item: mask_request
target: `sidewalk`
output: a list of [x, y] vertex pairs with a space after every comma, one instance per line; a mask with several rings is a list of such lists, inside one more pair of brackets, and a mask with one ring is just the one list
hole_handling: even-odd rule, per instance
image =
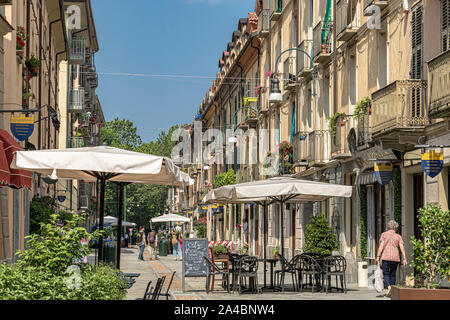
[[[347, 293], [333, 291], [332, 293], [323, 293], [317, 292], [311, 293], [311, 289], [304, 289], [302, 293], [292, 291], [292, 285], [291, 276], [287, 273], [285, 282], [288, 292], [274, 292], [266, 291], [261, 294], [257, 294], [245, 293], [240, 295], [239, 293], [229, 294], [221, 287], [220, 281], [216, 281], [214, 291], [206, 294], [205, 287], [206, 277], [192, 278], [186, 278], [186, 292], [182, 292], [182, 261], [175, 261], [175, 257], [171, 255], [161, 257], [157, 260], [150, 261], [147, 249], [144, 255], [145, 262], [137, 260], [138, 252], [138, 248], [123, 248], [121, 258], [121, 271], [133, 273], [141, 273], [140, 277], [136, 278], [136, 283], [128, 291], [126, 300], [134, 300], [142, 297], [145, 291], [148, 281], [152, 280], [154, 281], [161, 276], [166, 275], [166, 284], [169, 281], [173, 271], [177, 271], [176, 272], [170, 291], [172, 299], [179, 300], [291, 300], [391, 300], [381, 293], [377, 293], [374, 289], [363, 288], [359, 288], [356, 283], [347, 284]], [[263, 264], [261, 263], [259, 267], [258, 285], [264, 285], [263, 270]], [[162, 293], [165, 293], [167, 287], [163, 287]], [[267, 283], [268, 285], [270, 280], [268, 275]], [[333, 279], [332, 285], [336, 282]]]

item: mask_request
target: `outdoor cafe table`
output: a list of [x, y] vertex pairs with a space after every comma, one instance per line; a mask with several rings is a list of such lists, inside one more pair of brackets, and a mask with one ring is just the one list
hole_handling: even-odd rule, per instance
[[[266, 277], [264, 277], [264, 285], [262, 288], [262, 290], [268, 290], [277, 291], [281, 291], [281, 287], [277, 286], [274, 285], [274, 268], [276, 264], [279, 259], [268, 258], [266, 259], [258, 259], [259, 262], [268, 262], [270, 265], [270, 286], [267, 286], [266, 279]], [[264, 269], [264, 273], [266, 276], [267, 271], [268, 270]]]

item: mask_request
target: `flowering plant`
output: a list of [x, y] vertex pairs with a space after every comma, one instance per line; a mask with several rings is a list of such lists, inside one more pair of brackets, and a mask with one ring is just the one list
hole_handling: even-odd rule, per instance
[[259, 85], [255, 87], [255, 95], [259, 95], [261, 92], [265, 92], [265, 87], [261, 85]]
[[269, 70], [266, 74], [266, 78], [267, 78], [271, 77], [274, 72], [272, 69], [270, 72]]
[[25, 41], [27, 37], [24, 31], [24, 28], [22, 27], [17, 27], [16, 45], [16, 49], [19, 50], [23, 50], [26, 44]]

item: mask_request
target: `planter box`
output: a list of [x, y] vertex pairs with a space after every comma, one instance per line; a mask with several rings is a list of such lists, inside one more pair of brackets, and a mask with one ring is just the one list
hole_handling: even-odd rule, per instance
[[450, 300], [450, 289], [437, 289], [415, 288], [407, 288], [392, 286], [391, 291], [391, 299], [394, 300]]

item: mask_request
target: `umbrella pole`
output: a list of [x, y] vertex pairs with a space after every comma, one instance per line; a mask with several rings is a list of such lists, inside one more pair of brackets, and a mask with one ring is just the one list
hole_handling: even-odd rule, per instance
[[[284, 252], [284, 221], [285, 205], [284, 201], [281, 201], [281, 254], [282, 258], [285, 259]], [[282, 262], [281, 260], [282, 268], [282, 275], [281, 290], [283, 293], [284, 289], [285, 271], [285, 267], [283, 259]]]
[[119, 201], [118, 216], [117, 235], [116, 262], [116, 266], [119, 271], [120, 269], [120, 264], [121, 244], [122, 224], [123, 207], [124, 195], [124, 183], [118, 183], [119, 189]]
[[[106, 178], [101, 176], [100, 181], [100, 203], [99, 224], [99, 230], [103, 232], [104, 224], [104, 213], [105, 207], [104, 209], [105, 201], [105, 192]], [[104, 251], [103, 244], [103, 237], [101, 234], [99, 240], [98, 257], [98, 261], [102, 263], [104, 259], [103, 255]]]

